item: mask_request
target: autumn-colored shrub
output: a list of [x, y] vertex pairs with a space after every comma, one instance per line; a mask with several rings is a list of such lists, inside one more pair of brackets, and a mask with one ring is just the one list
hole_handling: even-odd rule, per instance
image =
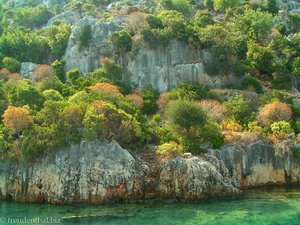
[[114, 85], [110, 83], [104, 82], [99, 82], [101, 83], [97, 83], [93, 86], [90, 86], [89, 89], [93, 91], [100, 92], [107, 92], [111, 93], [115, 95], [119, 95], [120, 93], [120, 88], [116, 85]]
[[8, 69], [4, 68], [2, 69], [0, 69], [0, 79], [2, 79], [5, 83], [9, 78], [10, 71]]
[[31, 80], [35, 82], [39, 82], [47, 78], [53, 77], [55, 74], [53, 67], [49, 65], [39, 65], [33, 72], [31, 76]]
[[20, 80], [24, 78], [18, 73], [10, 73], [8, 76], [8, 82], [15, 82]]
[[27, 128], [31, 125], [33, 124], [33, 120], [29, 113], [29, 112], [27, 109], [19, 107], [15, 107], [11, 106], [4, 112], [3, 117], [3, 122], [5, 127], [9, 129], [13, 132], [18, 134], [19, 135], [21, 131], [25, 130]]
[[157, 100], [157, 102], [156, 102], [160, 110], [161, 108], [161, 110], [165, 109], [169, 101], [170, 92], [166, 92], [161, 94], [160, 94]]
[[235, 132], [239, 132], [243, 131], [243, 127], [238, 123], [232, 120], [226, 120], [228, 121], [223, 121], [221, 124], [221, 126], [222, 130], [226, 131]]
[[126, 94], [126, 98], [127, 98], [133, 102], [137, 107], [142, 108], [144, 103], [143, 96], [142, 98], [141, 91], [137, 90], [133, 92], [127, 95]]
[[280, 121], [290, 121], [292, 117], [292, 111], [290, 107], [285, 103], [279, 102], [275, 102], [265, 105], [259, 112], [257, 118], [258, 122], [265, 126], [271, 125], [272, 123]]
[[218, 123], [219, 123], [226, 119], [229, 114], [229, 113], [225, 106], [224, 106], [219, 102], [215, 100], [210, 99], [206, 99], [199, 102], [200, 106], [205, 110], [210, 118], [214, 121]]
[[127, 26], [130, 32], [134, 33], [138, 33], [145, 25], [147, 21], [146, 20], [147, 16], [148, 15], [143, 12], [135, 11], [130, 14], [127, 22]]

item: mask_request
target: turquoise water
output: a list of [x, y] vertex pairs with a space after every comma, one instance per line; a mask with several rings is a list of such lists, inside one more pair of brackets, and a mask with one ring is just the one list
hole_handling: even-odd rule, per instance
[[[47, 224], [45, 223], [24, 223], [24, 218], [30, 219], [37, 218], [52, 221], [58, 224], [64, 224], [101, 225], [203, 225], [225, 225], [300, 225], [300, 188], [289, 189], [281, 188], [274, 188], [272, 189], [258, 189], [247, 191], [243, 197], [238, 199], [215, 200], [196, 202], [198, 203], [179, 203], [169, 204], [165, 203], [145, 204], [122, 204], [101, 206], [89, 205], [55, 206], [51, 205], [29, 204], [21, 204], [9, 202], [1, 202], [0, 210], [1, 214], [0, 221], [5, 220], [7, 222], [0, 222], [0, 224]], [[8, 223], [8, 219], [23, 219], [23, 221], [17, 221]]]

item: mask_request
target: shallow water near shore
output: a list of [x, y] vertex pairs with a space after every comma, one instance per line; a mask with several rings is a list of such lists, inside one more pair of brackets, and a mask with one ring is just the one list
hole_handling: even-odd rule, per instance
[[89, 205], [67, 205], [27, 204], [23, 204], [11, 202], [0, 202], [0, 224], [48, 224], [61, 224], [65, 225], [69, 224], [96, 225], [199, 225], [251, 225], [300, 225], [300, 187], [288, 188], [280, 187], [274, 188], [258, 188], [245, 191], [244, 196], [236, 199], [227, 199], [209, 200], [190, 203], [156, 203], [134, 204]]

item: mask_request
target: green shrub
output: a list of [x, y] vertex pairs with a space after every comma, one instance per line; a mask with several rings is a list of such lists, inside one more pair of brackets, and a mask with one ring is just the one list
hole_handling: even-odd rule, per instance
[[198, 83], [182, 82], [177, 87], [173, 89], [170, 93], [169, 99], [171, 100], [184, 99], [194, 100], [209, 99], [216, 99], [218, 98], [216, 94], [211, 91], [210, 90], [209, 88], [203, 85]]
[[68, 71], [66, 75], [67, 75], [67, 80], [73, 84], [75, 84], [77, 79], [79, 78], [81, 74], [79, 70], [77, 69], [73, 69], [69, 71]]
[[279, 139], [284, 139], [288, 138], [291, 134], [294, 134], [294, 131], [289, 123], [285, 121], [278, 121], [280, 122], [275, 122], [272, 124], [271, 125], [271, 130], [274, 135]]
[[205, 26], [210, 25], [214, 24], [214, 22], [212, 14], [208, 13], [209, 12], [198, 11], [197, 12], [194, 17], [195, 22], [197, 26], [202, 27], [207, 27]]
[[149, 14], [146, 19], [151, 29], [163, 29], [164, 27], [162, 20], [156, 16], [155, 15]]
[[158, 147], [156, 151], [157, 154], [166, 157], [171, 157], [173, 158], [177, 156], [181, 156], [184, 152], [182, 146], [175, 142], [167, 142], [169, 143], [165, 143], [159, 146]]
[[222, 10], [224, 10], [228, 8], [232, 8], [237, 6], [241, 3], [240, 2], [239, 0], [216, 0], [212, 1], [214, 2], [214, 7], [215, 11]]
[[89, 47], [91, 38], [92, 38], [91, 27], [91, 25], [86, 25], [80, 28], [82, 29], [80, 30], [78, 38], [79, 42], [79, 50], [83, 50], [81, 49], [85, 48]]
[[207, 120], [207, 116], [204, 110], [197, 104], [193, 102], [186, 100], [177, 100], [175, 101], [171, 101], [168, 106], [167, 109], [166, 113], [169, 121], [174, 128], [177, 133], [185, 133], [189, 136], [192, 127], [196, 127], [204, 125]]
[[230, 111], [232, 119], [233, 119], [240, 123], [241, 124], [247, 124], [248, 122], [251, 118], [252, 114], [252, 110], [250, 106], [250, 102], [244, 98], [242, 94], [237, 94], [237, 95], [230, 97], [224, 104], [226, 108]]
[[296, 120], [298, 121], [293, 121], [292, 126], [292, 127], [296, 134], [299, 134], [300, 132], [300, 121]]
[[63, 97], [57, 90], [49, 89], [42, 92], [43, 97], [44, 95], [45, 100], [61, 101], [63, 101]]
[[158, 91], [157, 91], [151, 86], [146, 86], [142, 91], [142, 96], [144, 101], [143, 104], [143, 112], [147, 114], [151, 114], [155, 113], [158, 109], [158, 106], [156, 102], [159, 95]]
[[115, 32], [112, 36], [112, 40], [113, 44], [117, 51], [121, 52], [122, 53], [130, 51], [132, 47], [132, 38], [128, 31], [125, 29], [120, 30], [122, 31]]
[[210, 123], [205, 124], [201, 130], [201, 136], [204, 142], [207, 142], [212, 144], [213, 148], [217, 149], [221, 147], [224, 143], [224, 137], [221, 131], [220, 127], [217, 123], [213, 122], [208, 122]]
[[278, 91], [279, 90], [272, 90], [272, 91], [264, 93], [260, 98], [261, 104], [264, 105], [269, 104], [267, 103], [278, 102], [283, 102], [288, 104], [292, 104], [292, 99], [287, 93]]
[[64, 69], [65, 63], [64, 61], [55, 60], [55, 61], [51, 63], [51, 65], [53, 68], [55, 72], [55, 74], [59, 79], [62, 82], [66, 81], [65, 80], [66, 74]]
[[247, 60], [238, 60], [236, 64], [235, 65], [235, 75], [241, 77], [245, 75], [246, 74], [251, 72], [251, 66], [249, 61]]
[[294, 150], [293, 151], [295, 157], [299, 159], [300, 159], [300, 148], [299, 147]]
[[3, 67], [7, 69], [11, 72], [13, 73], [15, 72], [19, 72], [21, 67], [21, 64], [17, 59], [9, 57], [4, 57], [3, 61], [2, 62]]
[[263, 91], [263, 87], [261, 83], [261, 81], [260, 81], [254, 77], [253, 77], [249, 75], [245, 77], [242, 82], [242, 85], [244, 89], [248, 89], [252, 90], [253, 89], [258, 93], [262, 93]]

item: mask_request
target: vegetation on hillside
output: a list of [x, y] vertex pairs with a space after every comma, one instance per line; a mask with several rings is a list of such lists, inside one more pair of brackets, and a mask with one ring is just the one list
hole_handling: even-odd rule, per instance
[[[275, 1], [269, 0], [264, 4], [241, 3], [235, 0], [206, 0], [201, 4], [188, 0], [168, 0], [148, 1], [147, 5], [130, 5], [130, 1], [122, 1], [113, 4], [109, 10], [106, 6], [112, 2], [107, 0], [79, 1], [70, 0], [62, 10], [58, 5], [51, 10], [42, 5], [29, 5], [13, 9], [4, 0], [0, 7], [0, 157], [34, 157], [47, 151], [60, 148], [84, 140], [106, 139], [118, 141], [123, 147], [137, 149], [149, 144], [158, 145], [158, 153], [164, 155], [175, 155], [187, 151], [197, 154], [205, 152], [209, 148], [219, 148], [225, 143], [234, 143], [257, 138], [273, 143], [283, 142], [287, 140], [299, 140], [300, 126], [300, 102], [290, 90], [297, 89], [300, 72], [300, 15], [286, 12], [285, 19], [279, 12], [279, 8]], [[207, 50], [214, 54], [214, 65], [205, 65], [209, 74], [217, 76], [229, 73], [233, 73], [242, 80], [240, 84], [233, 84], [235, 89], [243, 89], [247, 91], [235, 90], [224, 96], [225, 90], [212, 90], [200, 84], [183, 82], [169, 92], [160, 94], [151, 86], [136, 90], [133, 84], [124, 83], [122, 67], [113, 58], [102, 58], [100, 67], [83, 78], [77, 68], [64, 72], [64, 63], [61, 59], [66, 49], [71, 32], [71, 26], [58, 21], [50, 26], [45, 26], [50, 18], [64, 10], [74, 10], [81, 14], [95, 17], [102, 21], [109, 21], [115, 13], [127, 18], [125, 26], [119, 31], [114, 33], [111, 39], [116, 55], [122, 55], [130, 51], [137, 52], [143, 43], [153, 48], [164, 48], [175, 39], [184, 42], [193, 48]], [[91, 26], [85, 26], [79, 33], [80, 50], [90, 47]], [[24, 78], [19, 74], [21, 62], [32, 62], [42, 64], [28, 77]]]

